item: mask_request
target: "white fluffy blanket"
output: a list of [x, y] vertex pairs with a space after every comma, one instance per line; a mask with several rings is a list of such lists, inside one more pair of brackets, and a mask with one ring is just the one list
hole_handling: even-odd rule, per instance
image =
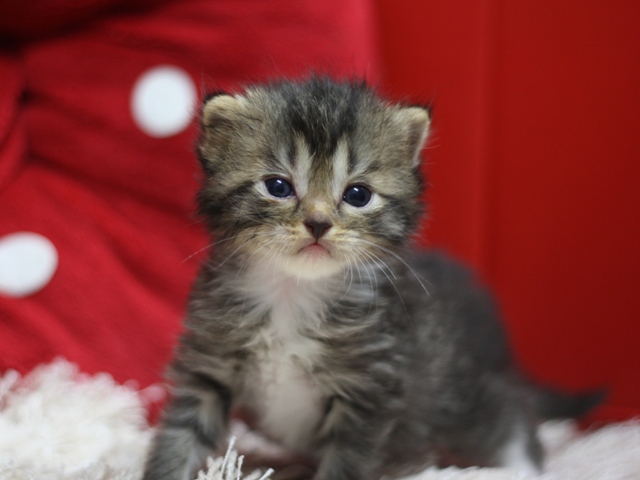
[[[140, 477], [145, 453], [153, 432], [145, 420], [147, 405], [163, 393], [159, 387], [139, 391], [132, 385], [119, 385], [107, 374], [90, 376], [80, 373], [75, 366], [63, 360], [59, 360], [35, 370], [23, 379], [11, 370], [0, 376], [0, 480], [108, 480], [136, 480]], [[629, 422], [610, 426], [588, 433], [579, 433], [571, 423], [544, 424], [540, 431], [547, 452], [546, 471], [541, 480], [640, 480], [640, 422]], [[410, 480], [526, 480], [534, 478], [503, 469], [439, 469], [431, 468]], [[207, 472], [200, 472], [199, 480], [237, 480], [242, 477], [237, 467], [242, 459], [231, 449], [225, 458], [210, 459]], [[242, 478], [248, 480], [267, 477], [259, 472]]]

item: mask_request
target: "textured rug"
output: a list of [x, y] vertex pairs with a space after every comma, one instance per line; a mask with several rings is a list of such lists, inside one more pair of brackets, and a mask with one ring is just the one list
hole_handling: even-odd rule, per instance
[[[138, 390], [134, 384], [119, 385], [107, 374], [89, 376], [78, 372], [78, 368], [62, 359], [36, 369], [24, 378], [9, 370], [0, 377], [0, 480], [136, 480], [140, 478], [144, 459], [153, 431], [145, 419], [148, 406], [163, 396], [163, 390], [159, 386]], [[536, 478], [543, 480], [640, 480], [640, 422], [630, 422], [608, 426], [591, 432], [579, 432], [572, 423], [545, 423], [540, 430], [547, 454], [544, 476], [532, 477], [504, 469], [458, 468], [439, 469], [431, 468], [409, 479], [414, 480], [526, 480]], [[225, 455], [209, 461], [206, 469], [199, 474], [198, 480], [265, 480], [270, 472], [254, 472], [243, 477], [239, 469], [244, 459], [231, 447]], [[262, 448], [259, 439], [250, 432], [243, 434], [242, 427], [236, 427], [239, 450]]]

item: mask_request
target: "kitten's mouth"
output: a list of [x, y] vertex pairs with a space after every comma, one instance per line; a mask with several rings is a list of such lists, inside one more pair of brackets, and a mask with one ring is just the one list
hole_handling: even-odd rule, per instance
[[300, 249], [298, 253], [305, 254], [313, 258], [321, 258], [325, 256], [329, 256], [330, 254], [327, 248], [319, 243], [315, 242], [304, 247]]

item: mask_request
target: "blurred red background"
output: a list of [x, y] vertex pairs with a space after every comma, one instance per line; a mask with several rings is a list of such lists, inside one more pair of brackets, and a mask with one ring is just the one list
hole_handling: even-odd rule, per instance
[[609, 385], [612, 394], [596, 418], [614, 420], [640, 415], [639, 199], [640, 169], [640, 3], [634, 0], [577, 2], [489, 0], [466, 1], [298, 0], [117, 0], [0, 2], [0, 238], [22, 230], [41, 234], [54, 244], [60, 260], [51, 281], [42, 289], [23, 297], [0, 295], [0, 372], [10, 367], [25, 372], [61, 354], [88, 372], [108, 371], [120, 382], [135, 378], [142, 387], [159, 380], [178, 333], [188, 291], [200, 257], [192, 255], [208, 242], [193, 216], [197, 166], [191, 151], [197, 130], [193, 122], [168, 136], [149, 136], [132, 117], [132, 93], [145, 74], [168, 64], [191, 79], [200, 93], [217, 86], [227, 88], [284, 74], [301, 75], [310, 70], [366, 75], [392, 98], [434, 103], [433, 133], [425, 156], [430, 183], [429, 218], [422, 231], [422, 244], [444, 249], [475, 266], [499, 298], [519, 361], [538, 379], [572, 389]]
[[476, 266], [497, 294], [521, 363], [540, 380], [576, 389], [609, 384], [612, 396], [599, 414], [602, 418], [626, 418], [640, 413], [640, 122], [640, 3], [634, 1], [520, 2], [501, 0], [432, 2], [376, 0], [385, 91], [396, 96], [434, 102], [434, 130], [426, 156], [430, 181], [430, 216], [423, 243], [445, 249]]

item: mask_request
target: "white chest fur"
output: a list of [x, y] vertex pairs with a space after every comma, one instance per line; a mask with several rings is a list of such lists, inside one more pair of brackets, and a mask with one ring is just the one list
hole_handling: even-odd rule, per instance
[[250, 346], [255, 353], [257, 361], [253, 370], [248, 376], [245, 390], [247, 394], [244, 400], [256, 414], [259, 427], [271, 437], [296, 450], [308, 448], [311, 433], [317, 426], [323, 411], [322, 389], [313, 376], [313, 368], [322, 352], [320, 344], [303, 334], [321, 321], [323, 307], [320, 293], [313, 289], [305, 289], [303, 285], [277, 285], [262, 296], [269, 313], [268, 323], [255, 335]]

